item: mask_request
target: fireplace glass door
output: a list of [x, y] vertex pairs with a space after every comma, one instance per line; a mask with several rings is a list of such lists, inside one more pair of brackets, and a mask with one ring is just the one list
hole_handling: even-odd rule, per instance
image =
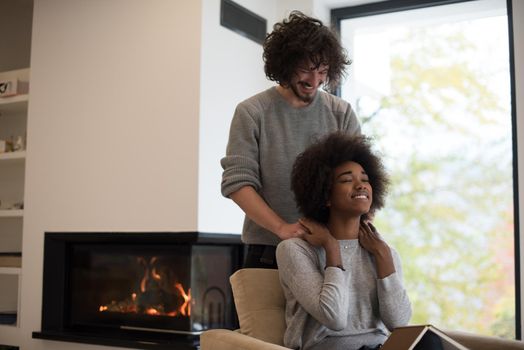
[[69, 274], [70, 298], [70, 318], [69, 323], [72, 328], [82, 330], [92, 330], [106, 328], [167, 331], [176, 333], [197, 334], [206, 329], [213, 328], [230, 327], [234, 322], [231, 310], [233, 302], [227, 277], [232, 271], [231, 247], [203, 245], [92, 244], [74, 244], [70, 252], [71, 269]]

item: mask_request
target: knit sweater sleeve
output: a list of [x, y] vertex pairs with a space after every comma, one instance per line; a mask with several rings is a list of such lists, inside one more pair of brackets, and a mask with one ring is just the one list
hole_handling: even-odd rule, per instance
[[360, 135], [361, 133], [361, 127], [355, 112], [350, 104], [348, 104], [347, 107], [345, 114], [344, 121], [344, 129], [348, 134], [353, 135]]
[[227, 197], [234, 192], [245, 186], [252, 186], [257, 191], [261, 188], [261, 183], [259, 173], [259, 150], [258, 146], [259, 132], [259, 127], [256, 122], [245, 103], [237, 106], [233, 118], [230, 129], [228, 144], [225, 157], [220, 161], [224, 171], [222, 176], [221, 189], [223, 196]]
[[377, 281], [377, 290], [380, 314], [382, 320], [386, 327], [391, 331], [395, 328], [407, 325], [411, 317], [412, 311], [410, 302], [403, 284], [402, 269], [400, 259], [398, 253], [393, 249], [391, 248], [396, 272], [384, 278]]
[[306, 310], [309, 315], [316, 319], [319, 323], [332, 330], [341, 330], [346, 327], [348, 318], [348, 306], [349, 294], [347, 288], [347, 278], [341, 269], [336, 267], [328, 267], [322, 273], [318, 264], [318, 257], [313, 247], [301, 239], [296, 238], [283, 241], [278, 245], [276, 253], [279, 269], [280, 279], [285, 291], [288, 302], [297, 303]]

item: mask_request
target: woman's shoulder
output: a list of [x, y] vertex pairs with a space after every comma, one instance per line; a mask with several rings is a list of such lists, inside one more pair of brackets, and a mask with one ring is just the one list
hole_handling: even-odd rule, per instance
[[307, 248], [311, 248], [311, 245], [306, 241], [300, 238], [294, 237], [296, 238], [292, 238], [284, 240], [279, 243], [277, 247], [277, 251], [279, 249], [283, 250], [294, 249], [298, 247]]
[[276, 250], [277, 260], [283, 260], [290, 259], [294, 260], [298, 258], [303, 259], [304, 257], [308, 257], [308, 259], [314, 258], [317, 256], [315, 247], [310, 244], [306, 241], [302, 239], [298, 238], [291, 238], [280, 242], [278, 245]]

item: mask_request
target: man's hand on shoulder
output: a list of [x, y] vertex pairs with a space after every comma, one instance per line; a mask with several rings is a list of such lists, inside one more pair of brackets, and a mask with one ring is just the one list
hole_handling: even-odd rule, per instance
[[284, 223], [280, 225], [279, 229], [275, 232], [280, 239], [285, 240], [291, 238], [297, 237], [302, 238], [306, 233], [307, 229], [302, 225], [298, 222], [290, 224], [288, 223]]

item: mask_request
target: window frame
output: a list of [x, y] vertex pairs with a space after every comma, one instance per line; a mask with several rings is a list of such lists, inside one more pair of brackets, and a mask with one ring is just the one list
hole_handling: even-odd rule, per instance
[[[515, 301], [515, 336], [517, 340], [522, 340], [521, 317], [521, 279], [520, 252], [519, 191], [517, 133], [516, 90], [515, 65], [512, 0], [506, 0], [507, 17], [508, 17], [509, 62], [510, 80], [512, 143], [513, 208], [514, 226], [514, 257]], [[393, 1], [384, 1], [353, 6], [330, 9], [331, 25], [340, 36], [341, 30], [341, 21], [347, 19], [378, 15], [452, 4], [475, 1], [477, 0], [397, 0]], [[341, 97], [341, 87], [339, 85], [334, 92], [337, 96]]]

